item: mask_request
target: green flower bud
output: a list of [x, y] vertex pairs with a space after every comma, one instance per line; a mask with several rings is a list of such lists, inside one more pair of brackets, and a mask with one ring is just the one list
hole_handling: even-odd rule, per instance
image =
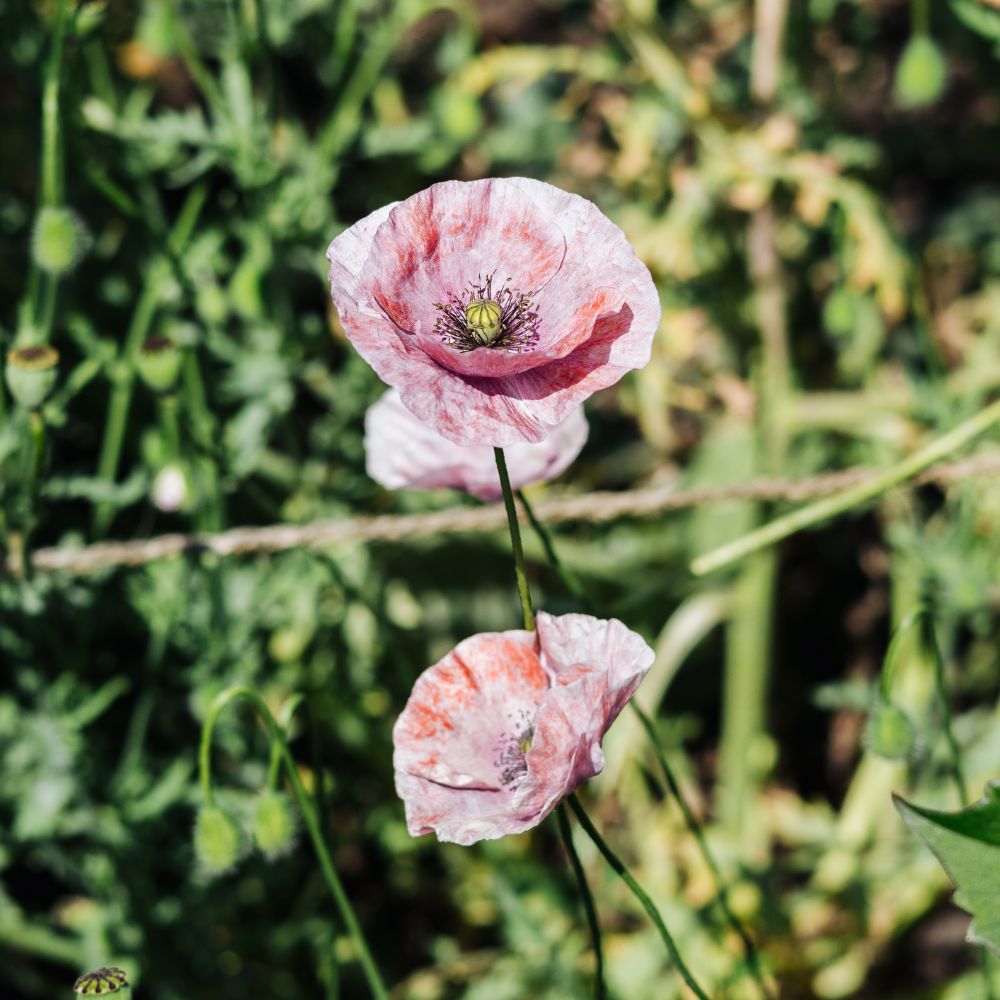
[[942, 95], [947, 79], [947, 64], [941, 51], [932, 38], [922, 34], [912, 36], [905, 48], [897, 66], [895, 78], [895, 94], [898, 105], [905, 108], [915, 108], [932, 104]]
[[183, 359], [183, 352], [170, 337], [156, 335], [147, 339], [141, 346], [135, 358], [135, 366], [139, 375], [149, 388], [158, 393], [169, 393], [175, 388], [180, 372]]
[[58, 373], [59, 353], [53, 348], [46, 345], [37, 345], [17, 348], [8, 353], [5, 375], [7, 385], [12, 396], [19, 405], [29, 410], [37, 410], [47, 398], [54, 387]]
[[75, 267], [86, 253], [89, 245], [89, 236], [83, 223], [75, 213], [64, 207], [45, 206], [39, 212], [32, 232], [32, 253], [35, 262], [40, 269], [52, 275], [61, 275]]
[[116, 993], [122, 990], [128, 990], [129, 986], [127, 975], [121, 968], [113, 967], [103, 967], [80, 976], [74, 984], [74, 990], [77, 994], [89, 996], [103, 995]]
[[878, 756], [892, 760], [904, 759], [911, 754], [916, 744], [916, 730], [912, 721], [904, 711], [893, 703], [880, 699], [869, 714], [865, 735], [865, 742], [869, 750]]
[[823, 305], [822, 318], [824, 327], [830, 335], [845, 337], [855, 332], [858, 319], [858, 304], [856, 296], [844, 288], [838, 287], [829, 294]]
[[274, 789], [267, 789], [259, 797], [255, 806], [252, 823], [252, 832], [254, 841], [263, 854], [271, 860], [287, 852], [293, 845], [296, 833], [296, 823], [294, 814], [286, 796]]
[[465, 309], [465, 314], [468, 330], [475, 340], [483, 346], [489, 346], [499, 335], [501, 331], [501, 310], [497, 303], [486, 299], [476, 299], [469, 302]]
[[221, 874], [231, 869], [239, 858], [243, 846], [240, 831], [234, 822], [222, 809], [215, 805], [202, 806], [198, 813], [194, 833], [194, 847], [196, 856], [204, 869], [213, 874]]

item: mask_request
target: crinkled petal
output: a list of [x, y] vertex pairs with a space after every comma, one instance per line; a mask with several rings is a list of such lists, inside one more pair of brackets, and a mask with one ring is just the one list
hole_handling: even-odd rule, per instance
[[512, 807], [513, 793], [508, 790], [459, 789], [439, 784], [398, 770], [394, 773], [397, 793], [404, 802], [408, 830], [414, 837], [434, 832], [440, 841], [468, 845], [484, 840], [496, 839], [509, 834], [520, 833], [536, 825], [539, 820], [536, 816], [519, 812]]
[[526, 755], [527, 772], [514, 797], [518, 809], [544, 816], [564, 797], [584, 781], [602, 771], [604, 764], [601, 740], [652, 665], [655, 655], [646, 642], [616, 619], [604, 620], [585, 615], [552, 616], [540, 611], [537, 621], [542, 663], [554, 683], [535, 715], [532, 743]]
[[[465, 844], [526, 830], [536, 825], [565, 795], [604, 767], [601, 739], [653, 663], [653, 653], [646, 643], [617, 620], [602, 620], [583, 615], [553, 616], [539, 612], [537, 632], [487, 633], [464, 641], [452, 653], [422, 675], [394, 730], [396, 785], [406, 807], [408, 828], [415, 835], [434, 831], [440, 839]], [[499, 744], [470, 731], [471, 724], [495, 737], [499, 725], [508, 739], [511, 705], [525, 709], [514, 718], [516, 767], [497, 781], [497, 758], [484, 755], [484, 748]], [[527, 719], [528, 729], [516, 731]]]
[[535, 635], [521, 630], [501, 633], [483, 633], [467, 638], [419, 677], [393, 732], [395, 770], [457, 788], [500, 789], [511, 783], [511, 767], [523, 772], [523, 754], [516, 754], [518, 739], [526, 730], [550, 683], [535, 652]]
[[[464, 490], [486, 501], [499, 500], [502, 495], [492, 447], [479, 445], [463, 446], [448, 440], [410, 413], [395, 390], [391, 390], [367, 410], [365, 421], [366, 466], [369, 475], [388, 489], [430, 489], [451, 487]], [[513, 488], [554, 478], [564, 472], [580, 452], [587, 438], [588, 426], [581, 407], [577, 408], [540, 443], [517, 442], [506, 449], [505, 456]]]
[[[408, 409], [455, 443], [507, 446], [517, 441], [540, 441], [592, 393], [615, 383], [628, 371], [647, 364], [660, 313], [658, 297], [647, 269], [636, 257], [621, 230], [584, 199], [538, 181], [514, 178], [473, 182], [445, 182], [365, 219], [330, 244], [330, 286], [347, 336], [385, 382], [398, 389]], [[469, 282], [490, 274], [500, 283], [530, 282], [539, 314], [539, 340], [520, 353], [484, 348], [463, 353], [443, 343], [433, 331], [437, 303], [464, 292]], [[366, 240], [370, 250], [363, 264], [358, 263]]]

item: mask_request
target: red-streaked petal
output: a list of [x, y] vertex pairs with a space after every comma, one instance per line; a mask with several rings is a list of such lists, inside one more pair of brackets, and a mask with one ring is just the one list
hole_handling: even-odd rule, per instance
[[511, 782], [506, 772], [511, 763], [509, 751], [517, 746], [519, 736], [527, 729], [549, 683], [535, 649], [535, 634], [521, 631], [482, 633], [465, 640], [419, 677], [393, 732], [395, 770], [457, 788], [500, 789]]

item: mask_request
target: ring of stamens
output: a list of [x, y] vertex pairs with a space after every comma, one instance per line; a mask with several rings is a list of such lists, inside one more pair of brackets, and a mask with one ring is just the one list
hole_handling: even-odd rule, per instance
[[464, 353], [481, 348], [502, 349], [510, 353], [520, 353], [533, 347], [539, 338], [539, 315], [532, 307], [531, 297], [503, 285], [495, 290], [493, 286], [493, 274], [484, 278], [480, 276], [470, 283], [461, 295], [450, 293], [447, 302], [434, 304], [439, 313], [433, 330], [446, 345]]

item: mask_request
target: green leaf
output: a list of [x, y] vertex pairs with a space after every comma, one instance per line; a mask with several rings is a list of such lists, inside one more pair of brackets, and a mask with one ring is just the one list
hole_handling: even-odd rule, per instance
[[1000, 782], [993, 782], [987, 788], [986, 797], [958, 812], [948, 813], [919, 808], [895, 796], [894, 802], [905, 822], [927, 845], [938, 859], [956, 886], [955, 903], [974, 917], [966, 937], [969, 942], [988, 948], [1000, 957]]

